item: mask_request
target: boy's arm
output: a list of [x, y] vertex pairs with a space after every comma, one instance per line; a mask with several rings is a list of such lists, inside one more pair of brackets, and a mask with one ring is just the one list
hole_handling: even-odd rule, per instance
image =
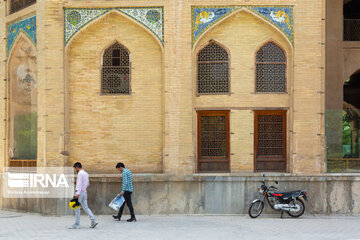
[[82, 176], [83, 175], [79, 174], [77, 175], [76, 184], [76, 196], [77, 198], [80, 194], [82, 182], [83, 181]]
[[128, 173], [124, 172], [122, 174], [122, 189], [121, 193], [124, 194], [124, 192], [128, 183], [127, 180], [128, 182], [127, 174]]

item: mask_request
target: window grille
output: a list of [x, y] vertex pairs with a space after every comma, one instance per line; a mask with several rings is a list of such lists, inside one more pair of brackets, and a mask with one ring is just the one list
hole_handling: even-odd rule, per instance
[[198, 55], [198, 94], [227, 94], [229, 91], [229, 64], [228, 55], [227, 51], [220, 46], [214, 43], [211, 43], [201, 50]]
[[257, 152], [258, 156], [283, 156], [283, 116], [281, 115], [258, 115], [258, 141], [257, 148], [258, 146]]
[[227, 144], [226, 123], [226, 116], [201, 116], [201, 157], [226, 157]]
[[279, 110], [277, 111], [255, 111], [255, 171], [286, 171], [286, 111]]
[[229, 129], [230, 121], [229, 117], [230, 111], [199, 111], [198, 114], [198, 172], [228, 172], [230, 168], [229, 169], [230, 149], [230, 134]]
[[269, 43], [264, 46], [257, 52], [256, 59], [256, 92], [286, 92], [286, 59], [284, 51], [280, 47], [273, 43]]
[[36, 0], [11, 0], [10, 3], [10, 14], [14, 13], [23, 9], [31, 5], [36, 3]]
[[130, 56], [128, 50], [126, 49], [118, 43], [116, 43], [106, 49], [103, 56], [102, 75], [101, 94], [131, 94], [130, 83]]

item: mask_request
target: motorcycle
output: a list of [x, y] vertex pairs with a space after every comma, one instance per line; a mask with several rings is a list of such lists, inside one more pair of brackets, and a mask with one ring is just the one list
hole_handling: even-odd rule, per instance
[[[282, 192], [276, 191], [279, 189], [274, 186], [267, 187], [265, 184], [265, 180], [263, 179], [261, 186], [258, 190], [262, 197], [253, 201], [250, 206], [248, 213], [251, 218], [255, 218], [261, 215], [265, 205], [265, 198], [272, 209], [277, 211], [281, 211], [281, 219], [283, 216], [283, 212], [285, 212], [290, 216], [296, 218], [301, 216], [305, 211], [305, 207], [304, 200], [307, 201], [307, 190], [300, 190], [288, 192]], [[279, 182], [275, 181], [276, 185]], [[265, 177], [265, 175], [262, 176]]]

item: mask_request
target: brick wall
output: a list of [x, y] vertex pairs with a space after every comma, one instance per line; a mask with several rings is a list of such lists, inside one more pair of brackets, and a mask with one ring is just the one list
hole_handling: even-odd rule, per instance
[[[231, 125], [231, 172], [253, 171], [253, 109], [268, 107], [288, 108], [288, 154], [289, 172], [300, 173], [318, 173], [324, 171], [325, 154], [324, 137], [324, 96], [323, 51], [324, 31], [322, 18], [324, 18], [324, 0], [264, 0], [230, 1], [210, 0], [138, 1], [77, 1], [39, 0], [37, 5], [0, 19], [0, 36], [5, 36], [5, 24], [36, 10], [38, 26], [38, 77], [39, 81], [38, 98], [38, 165], [67, 165], [80, 159], [90, 170], [112, 171], [115, 162], [122, 160], [137, 172], [162, 172], [174, 174], [190, 174], [196, 171], [196, 109], [207, 108], [228, 108], [232, 110]], [[281, 5], [294, 5], [294, 24], [295, 38], [293, 46], [274, 28], [248, 13], [242, 12], [236, 13], [207, 32], [193, 48], [191, 40], [191, 5]], [[150, 6], [164, 6], [165, 42], [163, 50], [153, 36], [138, 25], [119, 15], [113, 14], [107, 15], [90, 25], [73, 40], [65, 51], [63, 41], [63, 7]], [[212, 37], [231, 49], [231, 96], [196, 97], [195, 86], [196, 77], [195, 54]], [[288, 94], [274, 95], [254, 94], [254, 51], [269, 38], [275, 40], [286, 50], [288, 58]], [[116, 38], [133, 53], [132, 79], [134, 95], [113, 97], [99, 95], [100, 81], [100, 61], [101, 51]], [[0, 97], [0, 114], [5, 115], [6, 102]], [[0, 158], [4, 165], [7, 160], [5, 142], [4, 151], [0, 151]], [[1, 80], [5, 75], [5, 63], [0, 61]], [[71, 156], [65, 157], [59, 153], [63, 150], [68, 150]], [[5, 95], [5, 83], [0, 80], [1, 92]], [[5, 126], [0, 129], [1, 140], [5, 137]], [[6, 4], [1, 1], [0, 9], [4, 14]], [[1, 45], [1, 57], [5, 52], [5, 46]]]

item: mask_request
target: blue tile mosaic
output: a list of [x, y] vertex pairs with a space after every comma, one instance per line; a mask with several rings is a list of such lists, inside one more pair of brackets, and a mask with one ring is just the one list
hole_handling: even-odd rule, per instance
[[232, 13], [240, 9], [245, 8], [253, 12], [272, 24], [284, 33], [293, 44], [293, 6], [223, 6], [219, 7], [213, 6], [192, 6], [192, 43], [194, 44], [204, 32], [216, 23]]
[[250, 7], [251, 10], [264, 18], [269, 21], [277, 27], [289, 38], [292, 43], [293, 41], [293, 8], [291, 7]]
[[164, 42], [164, 26], [163, 7], [128, 7], [124, 8], [64, 8], [64, 27], [65, 25], [64, 34], [64, 43], [65, 47], [67, 44], [75, 34], [92, 21], [109, 12], [113, 10], [118, 11], [133, 19], [143, 25], [153, 33], [160, 41], [163, 46]]
[[198, 8], [196, 7], [192, 9], [192, 14], [193, 18], [192, 20], [193, 28], [192, 26], [193, 43], [197, 40], [202, 33], [203, 33], [215, 23], [223, 18], [228, 15], [236, 9], [235, 7], [221, 8]]
[[36, 30], [36, 16], [34, 16], [29, 18], [12, 24], [8, 26], [7, 49], [7, 51], [8, 55], [13, 46], [15, 40], [20, 31], [21, 32], [22, 32], [29, 37], [29, 39], [34, 43], [35, 47], [37, 43]]

